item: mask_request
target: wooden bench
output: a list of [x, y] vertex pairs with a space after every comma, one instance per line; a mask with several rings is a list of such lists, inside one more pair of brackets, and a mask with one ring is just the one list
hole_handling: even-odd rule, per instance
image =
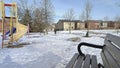
[[[105, 39], [104, 44], [105, 45], [100, 46], [102, 45], [97, 45], [83, 42], [78, 45], [78, 50], [79, 54], [77, 53], [75, 53], [75, 54], [65, 68], [120, 68], [120, 37], [109, 34], [108, 33]], [[101, 54], [101, 55], [103, 62], [103, 66], [101, 63], [97, 63], [97, 60], [95, 55], [85, 54], [82, 52], [80, 48], [82, 47], [80, 46], [86, 46], [96, 48], [102, 49]]]

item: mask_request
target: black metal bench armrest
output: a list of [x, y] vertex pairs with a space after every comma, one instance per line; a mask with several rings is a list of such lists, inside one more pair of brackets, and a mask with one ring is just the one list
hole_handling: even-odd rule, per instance
[[85, 56], [82, 52], [81, 50], [81, 46], [86, 46], [96, 48], [103, 49], [104, 45], [103, 46], [99, 45], [92, 44], [83, 42], [82, 42], [78, 45], [78, 51], [80, 55]]

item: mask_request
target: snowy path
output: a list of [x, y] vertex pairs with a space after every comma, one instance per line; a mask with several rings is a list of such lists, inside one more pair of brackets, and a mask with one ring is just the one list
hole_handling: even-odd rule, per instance
[[[49, 35], [41, 35], [38, 33], [32, 33], [28, 39], [26, 36], [19, 41], [22, 42], [26, 42], [31, 44], [29, 45], [25, 45], [24, 47], [20, 48], [8, 48], [0, 49], [0, 68], [64, 68], [65, 66], [69, 61], [74, 54], [75, 53], [77, 52], [77, 45], [81, 42], [83, 41], [86, 42], [102, 45], [104, 40], [104, 39], [92, 34], [91, 36], [94, 36], [92, 37], [87, 38], [81, 36], [85, 35], [83, 34], [85, 33], [81, 31], [80, 33], [75, 33], [69, 34], [65, 32], [59, 32], [59, 34], [55, 35], [53, 33], [49, 33]], [[100, 55], [100, 50], [95, 49], [86, 47], [82, 48], [83, 50], [83, 52], [87, 53], [96, 54], [98, 56], [98, 60], [100, 60], [97, 62], [103, 62], [99, 59], [101, 58]], [[82, 40], [77, 42], [68, 41], [67, 39], [72, 38], [74, 37], [78, 37]], [[104, 34], [103, 36], [105, 36]]]

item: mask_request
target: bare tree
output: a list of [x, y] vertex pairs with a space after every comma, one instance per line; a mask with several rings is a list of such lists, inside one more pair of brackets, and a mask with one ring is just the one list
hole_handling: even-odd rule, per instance
[[92, 5], [90, 1], [88, 0], [87, 1], [85, 7], [85, 14], [86, 20], [90, 20], [91, 16]]
[[116, 15], [118, 16], [115, 16], [115, 19], [114, 17], [116, 25], [115, 26], [117, 30], [117, 35], [119, 33], [120, 23], [120, 16]]
[[75, 14], [73, 9], [71, 8], [72, 9], [68, 9], [67, 13], [66, 11], [65, 14], [63, 16], [64, 19], [70, 21], [69, 24], [69, 33], [71, 33], [71, 28], [72, 30], [71, 23], [74, 18], [75, 18]]
[[109, 19], [108, 15], [107, 17], [106, 15], [103, 19], [105, 20], [103, 21], [108, 21]]
[[25, 15], [23, 15], [23, 20], [22, 18], [23, 22], [26, 22], [23, 24], [27, 25], [28, 25], [28, 24], [32, 19], [31, 14], [30, 16], [30, 11], [27, 9], [26, 8]]
[[26, 25], [29, 24], [32, 31], [41, 31], [49, 26], [49, 22], [50, 23], [54, 21], [53, 16], [54, 18], [53, 4], [52, 6], [51, 0], [30, 0], [32, 1], [26, 0], [21, 0], [17, 1], [18, 3], [18, 15], [19, 21], [20, 21], [24, 24]]
[[54, 8], [52, 4], [51, 0], [41, 0], [41, 6], [43, 13], [44, 11], [43, 15], [43, 19], [42, 23], [43, 22], [46, 24], [46, 31], [48, 35], [48, 28], [47, 27], [49, 27], [50, 23], [52, 23], [54, 20]]
[[53, 22], [53, 18], [54, 14], [53, 16], [54, 13], [53, 8], [53, 4], [52, 6], [51, 0], [30, 0], [33, 2], [31, 2], [28, 0], [19, 0], [18, 3], [18, 11], [19, 19], [22, 23], [27, 25], [29, 22], [30, 27], [32, 31], [41, 31], [49, 26], [49, 23]]
[[120, 21], [120, 16], [116, 15], [118, 16], [115, 16], [115, 21]]
[[[30, 15], [32, 18], [32, 11], [33, 9], [32, 8], [34, 7], [29, 4], [29, 0], [20, 0], [16, 2], [18, 2], [18, 15], [19, 21], [20, 19], [22, 23], [25, 24], [31, 22], [29, 21], [27, 22], [23, 20], [23, 17], [25, 17], [26, 13], [27, 15], [28, 13], [25, 12], [29, 12], [29, 17]], [[33, 2], [32, 1], [32, 3], [33, 3]], [[25, 19], [26, 18], [24, 18], [24, 19]]]
[[36, 9], [35, 11], [34, 9], [34, 14], [33, 21], [34, 23], [33, 24], [34, 28], [33, 26], [33, 31], [37, 31], [42, 32], [45, 28], [45, 23], [42, 21], [43, 17], [43, 11], [41, 9], [37, 8]]
[[84, 11], [80, 14], [79, 19], [83, 21], [85, 20], [85, 12]]
[[89, 0], [87, 0], [86, 4], [85, 5], [85, 17], [87, 25], [87, 30], [86, 37], [90, 36], [89, 35], [89, 29], [88, 22], [89, 24], [88, 20], [90, 20], [91, 16], [92, 4]]

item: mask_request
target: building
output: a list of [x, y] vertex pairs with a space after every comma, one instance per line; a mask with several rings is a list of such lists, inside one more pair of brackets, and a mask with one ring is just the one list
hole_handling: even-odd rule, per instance
[[[120, 22], [110, 21], [94, 20], [93, 20], [83, 21], [85, 22], [78, 20], [71, 20], [73, 21], [67, 20], [59, 20], [57, 24], [56, 25], [56, 29], [61, 30], [70, 30], [68, 29], [75, 30], [79, 30], [88, 29], [92, 30], [101, 29], [120, 29]], [[71, 26], [70, 27], [70, 25], [71, 25]]]
[[78, 20], [71, 20], [73, 21], [67, 20], [59, 20], [57, 24], [56, 25], [56, 29], [60, 30], [64, 30], [68, 31], [69, 29], [73, 30], [77, 30], [84, 29], [84, 25], [85, 25], [82, 21]]
[[79, 21], [78, 23], [77, 21], [76, 30], [86, 29], [85, 28], [85, 23], [81, 21]]
[[51, 25], [50, 23], [49, 29], [48, 27], [49, 31], [54, 31], [55, 29], [55, 25], [57, 24], [53, 23]]
[[107, 29], [108, 25], [108, 22], [106, 21], [102, 21], [100, 25], [100, 29]]
[[115, 23], [115, 29], [120, 29], [120, 21], [116, 22]]
[[110, 29], [115, 29], [115, 22], [111, 21], [107, 21], [107, 28]]
[[87, 20], [89, 21], [85, 21], [85, 28], [92, 29], [90, 30], [100, 29], [100, 23], [103, 21], [99, 20]]
[[[71, 30], [74, 30], [75, 29], [75, 25], [74, 21], [64, 20], [59, 20], [56, 26], [56, 29], [61, 30], [67, 30], [68, 31], [71, 27]], [[71, 26], [70, 27], [70, 25], [71, 25]]]
[[[5, 32], [9, 30], [10, 28], [10, 26], [9, 28], [10, 24], [6, 19], [4, 23], [4, 28]], [[0, 32], [2, 32], [2, 20], [0, 20]]]

